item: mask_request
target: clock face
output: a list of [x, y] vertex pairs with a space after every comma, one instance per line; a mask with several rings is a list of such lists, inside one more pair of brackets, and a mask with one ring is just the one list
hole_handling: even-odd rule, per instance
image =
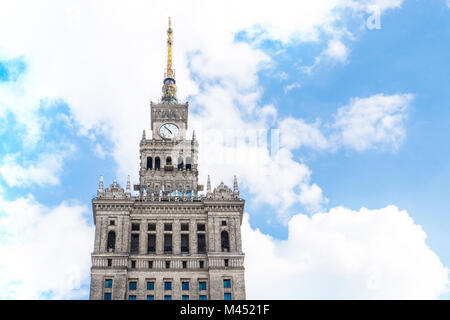
[[179, 132], [179, 129], [175, 124], [169, 123], [162, 125], [159, 130], [160, 136], [166, 139], [173, 139], [177, 137]]

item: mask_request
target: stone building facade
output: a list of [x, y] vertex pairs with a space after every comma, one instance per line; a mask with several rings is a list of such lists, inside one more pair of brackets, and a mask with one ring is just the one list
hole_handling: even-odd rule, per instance
[[242, 251], [241, 230], [244, 202], [240, 197], [236, 176], [232, 190], [222, 183], [212, 190], [208, 175], [206, 193], [198, 182], [198, 166], [197, 162], [199, 146], [194, 133], [189, 141], [186, 136], [188, 127], [188, 103], [177, 102], [175, 76], [172, 67], [172, 27], [169, 19], [168, 40], [168, 59], [163, 88], [163, 94], [160, 102], [150, 104], [152, 137], [147, 139], [145, 131], [140, 142], [140, 160], [139, 183], [134, 186], [132, 194], [129, 176], [125, 190], [115, 181], [108, 187], [104, 189], [102, 176], [96, 198], [92, 200], [95, 229], [95, 241], [92, 256], [90, 299], [136, 300], [207, 299], [245, 299], [244, 255]]

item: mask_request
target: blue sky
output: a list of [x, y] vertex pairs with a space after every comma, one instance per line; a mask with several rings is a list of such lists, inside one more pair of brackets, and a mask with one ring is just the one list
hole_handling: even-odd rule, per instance
[[[190, 101], [190, 130], [195, 129], [200, 143], [200, 181], [210, 174], [214, 186], [223, 180], [230, 185], [234, 174], [238, 176], [242, 197], [246, 199], [246, 217], [242, 225], [247, 274], [247, 294], [249, 298], [339, 298], [348, 299], [407, 298], [448, 299], [449, 217], [450, 146], [445, 139], [450, 135], [449, 81], [450, 5], [445, 1], [367, 0], [348, 4], [344, 1], [288, 4], [287, 11], [264, 1], [255, 13], [248, 3], [231, 19], [237, 3], [198, 2], [188, 7], [176, 2], [136, 3], [109, 2], [67, 4], [50, 1], [34, 9], [47, 19], [33, 18], [13, 1], [0, 5], [0, 102], [0, 255], [7, 258], [0, 262], [0, 298], [88, 299], [90, 256], [93, 240], [93, 222], [90, 203], [102, 174], [107, 186], [115, 179], [123, 185], [128, 174], [137, 182], [138, 145], [142, 130], [150, 131], [149, 100], [158, 101], [164, 69], [167, 16], [172, 15], [175, 36], [174, 55], [179, 99]], [[229, 146], [209, 137], [216, 131], [226, 135], [244, 128], [250, 136], [257, 130], [280, 130], [280, 158], [271, 158], [269, 148], [247, 144]], [[220, 150], [229, 156], [247, 154], [245, 161], [225, 163], [211, 156]], [[54, 252], [59, 252], [61, 272], [48, 272]], [[375, 7], [380, 19], [380, 29], [368, 29], [366, 20], [373, 17]], [[287, 281], [291, 278], [281, 297], [271, 288]], [[31, 256], [36, 263], [34, 272], [23, 266]], [[264, 283], [260, 278], [269, 273], [275, 276]], [[37, 251], [46, 253], [37, 259], [33, 253]]]

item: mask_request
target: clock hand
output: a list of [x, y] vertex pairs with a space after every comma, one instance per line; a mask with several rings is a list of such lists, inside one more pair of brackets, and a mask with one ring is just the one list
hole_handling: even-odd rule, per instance
[[166, 128], [170, 133], [171, 134], [172, 134], [171, 130], [166, 127]]

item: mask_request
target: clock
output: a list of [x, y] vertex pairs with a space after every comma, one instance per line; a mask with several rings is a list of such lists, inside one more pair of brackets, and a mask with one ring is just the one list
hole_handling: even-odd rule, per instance
[[179, 132], [179, 129], [177, 125], [170, 123], [166, 123], [160, 127], [159, 133], [162, 138], [169, 139], [173, 139], [177, 137]]

